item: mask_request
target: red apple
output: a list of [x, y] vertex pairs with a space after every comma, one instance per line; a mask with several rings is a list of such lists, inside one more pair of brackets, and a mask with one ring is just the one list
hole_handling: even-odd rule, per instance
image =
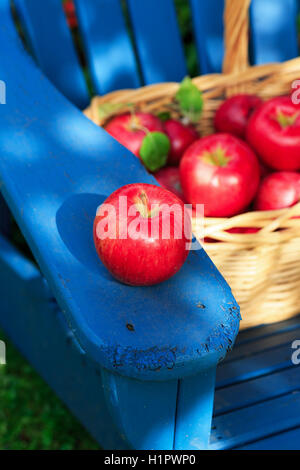
[[179, 198], [183, 200], [184, 198], [181, 186], [180, 179], [179, 169], [175, 167], [166, 167], [161, 169], [154, 174], [155, 179], [161, 184], [161, 186], [167, 189], [177, 195]]
[[220, 217], [232, 216], [239, 213], [248, 206], [254, 197], [259, 183], [260, 170], [256, 156], [250, 148], [241, 140], [229, 134], [215, 134], [198, 140], [187, 149], [181, 161], [180, 168], [180, 177], [185, 200], [193, 205], [204, 204], [205, 216]]
[[159, 118], [151, 114], [137, 112], [135, 113], [127, 113], [120, 115], [118, 115], [111, 119], [105, 127], [107, 132], [138, 157], [142, 142], [146, 134], [145, 129], [151, 132], [154, 131], [163, 132], [163, 125]]
[[221, 104], [216, 113], [214, 121], [215, 129], [219, 132], [229, 133], [241, 138], [245, 138], [246, 128], [248, 120], [255, 109], [262, 104], [262, 100], [255, 95], [242, 94], [238, 94], [227, 99]]
[[278, 170], [286, 170], [290, 171], [300, 169], [300, 113], [299, 106], [293, 104], [289, 96], [275, 98], [267, 101], [254, 112], [248, 123], [246, 136], [247, 140], [257, 153], [262, 160], [271, 168]]
[[63, 6], [65, 13], [67, 17], [67, 21], [70, 28], [74, 28], [78, 26], [77, 21], [74, 3], [73, 4], [73, 0], [66, 0], [63, 4]]
[[[234, 234], [249, 234], [256, 233], [260, 230], [259, 228], [251, 227], [232, 227], [234, 228], [227, 229], [226, 232]], [[216, 243], [220, 241], [209, 237], [207, 237], [203, 240], [207, 243]]]
[[179, 164], [184, 152], [193, 142], [199, 138], [198, 134], [194, 127], [185, 125], [179, 121], [174, 119], [170, 119], [164, 122], [164, 130], [167, 135], [170, 139], [171, 147], [168, 160], [168, 164], [176, 166]]
[[234, 227], [232, 228], [227, 230], [227, 232], [237, 234], [245, 234], [256, 233], [260, 230], [259, 228], [251, 227]]
[[[177, 196], [165, 189], [158, 186], [146, 184], [131, 184], [120, 188], [110, 195], [98, 209], [94, 223], [94, 241], [97, 252], [103, 263], [113, 276], [120, 281], [127, 284], [137, 286], [145, 286], [159, 283], [173, 276], [182, 266], [186, 259], [189, 250], [191, 238], [191, 222], [190, 217], [184, 209], [184, 204]], [[124, 200], [127, 202], [124, 210]]]
[[276, 210], [292, 206], [300, 200], [300, 174], [295, 172], [275, 172], [265, 177], [262, 181], [259, 187], [255, 201], [255, 210]]

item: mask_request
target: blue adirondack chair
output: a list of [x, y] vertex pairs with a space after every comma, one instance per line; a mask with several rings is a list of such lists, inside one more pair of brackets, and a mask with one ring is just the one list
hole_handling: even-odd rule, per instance
[[[251, 447], [253, 440], [268, 446], [297, 442], [300, 434], [299, 397], [292, 393], [299, 385], [284, 348], [299, 328], [299, 319], [244, 332], [238, 340], [237, 347], [218, 369], [213, 432], [209, 443], [215, 386], [216, 367], [233, 343], [238, 332], [239, 310], [228, 286], [202, 249], [191, 253], [183, 269], [168, 282], [149, 288], [134, 288], [121, 285], [112, 279], [97, 259], [92, 240], [92, 224], [96, 208], [112, 191], [126, 183], [139, 182], [155, 182], [131, 154], [83, 115], [81, 111], [90, 101], [86, 83], [59, 0], [15, 0], [14, 4], [35, 62], [24, 48], [14, 24], [9, 0], [0, 0], [1, 26], [0, 79], [6, 83], [6, 105], [0, 105], [1, 152], [0, 165], [1, 191], [41, 269], [20, 254], [5, 236], [9, 233], [6, 204], [1, 202], [0, 271], [0, 324], [22, 352], [103, 447], [111, 449], [187, 449]], [[76, 8], [82, 40], [94, 91], [101, 94], [120, 88], [128, 88], [156, 82], [181, 80], [187, 72], [172, 0], [128, 0], [127, 5], [133, 30], [135, 49], [128, 35], [120, 0], [76, 0]], [[254, 62], [284, 60], [297, 55], [295, 19], [297, 0], [254, 0], [252, 7], [252, 57]], [[222, 31], [223, 0], [190, 0], [201, 73], [220, 71], [223, 54]], [[266, 11], [272, 15], [272, 27], [261, 20]], [[135, 326], [133, 332], [125, 326], [129, 323]]]

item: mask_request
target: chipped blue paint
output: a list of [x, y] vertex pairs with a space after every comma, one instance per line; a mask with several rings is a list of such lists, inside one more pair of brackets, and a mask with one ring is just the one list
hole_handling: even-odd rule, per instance
[[[234, 339], [238, 331], [238, 321], [241, 317], [238, 305], [236, 303], [228, 306], [224, 315], [224, 323], [222, 323], [212, 330], [211, 334], [207, 337], [203, 343], [198, 344], [194, 347], [186, 346], [180, 349], [174, 344], [166, 348], [153, 347], [148, 349], [137, 349], [130, 347], [122, 347], [119, 345], [115, 345], [109, 348], [103, 348], [103, 352], [114, 370], [122, 374], [125, 364], [127, 369], [133, 371], [130, 375], [138, 377], [148, 378], [153, 380], [169, 378], [175, 374], [175, 377], [183, 377], [192, 373], [196, 361], [200, 370], [207, 364], [213, 364], [221, 361], [232, 348], [234, 343]], [[211, 353], [211, 360], [207, 359]]]

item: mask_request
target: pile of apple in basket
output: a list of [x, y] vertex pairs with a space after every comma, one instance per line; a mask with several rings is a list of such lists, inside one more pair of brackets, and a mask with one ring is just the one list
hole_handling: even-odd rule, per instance
[[[257, 96], [244, 94], [234, 95], [222, 102], [214, 117], [215, 134], [203, 137], [197, 133], [196, 125], [201, 119], [203, 104], [202, 94], [188, 76], [182, 82], [174, 98], [161, 113], [142, 112], [129, 103], [113, 104], [103, 102], [99, 109], [106, 131], [139, 158], [148, 171], [153, 174], [161, 186], [172, 192], [184, 202], [193, 205], [204, 205], [204, 214], [206, 218], [225, 218], [252, 211], [275, 211], [295, 205], [300, 199], [300, 105], [290, 96], [276, 97], [264, 102]], [[228, 233], [246, 234], [257, 233], [262, 228], [257, 226], [236, 226], [228, 229]], [[218, 240], [207, 236], [203, 242], [217, 245]]]
[[[281, 96], [264, 102], [257, 96], [243, 94], [233, 96], [224, 101], [216, 112], [214, 120], [215, 134], [201, 138], [193, 125], [201, 119], [203, 101], [201, 93], [187, 76], [183, 81], [170, 107], [177, 107], [181, 115], [181, 119], [171, 119], [168, 111], [155, 115], [148, 113], [137, 112], [129, 105], [123, 104], [114, 105], [106, 104], [98, 111], [104, 113], [114, 113], [128, 105], [130, 111], [112, 117], [105, 126], [106, 131], [136, 155], [154, 176], [160, 184], [176, 194], [189, 204], [204, 204], [206, 217], [229, 217], [251, 210], [275, 210], [293, 206], [300, 198], [300, 104], [293, 103], [291, 96]], [[238, 232], [258, 231], [257, 227], [237, 228], [231, 229]]]

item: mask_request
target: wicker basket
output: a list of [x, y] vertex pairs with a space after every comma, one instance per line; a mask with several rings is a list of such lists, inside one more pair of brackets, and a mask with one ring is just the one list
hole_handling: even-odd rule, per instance
[[[291, 208], [278, 211], [258, 212], [249, 212], [230, 218], [206, 218], [204, 230], [199, 220], [193, 219], [194, 232], [196, 236], [208, 236], [218, 241], [214, 243], [201, 243], [230, 285], [237, 300], [241, 306], [242, 318], [241, 329], [264, 323], [269, 323], [286, 319], [300, 312], [300, 220], [294, 217], [300, 214], [300, 203]], [[227, 96], [243, 92], [256, 94], [262, 98], [267, 99], [275, 96], [289, 94], [291, 90], [291, 83], [300, 77], [300, 58], [283, 63], [248, 67], [248, 13], [250, 0], [227, 0], [224, 14], [226, 51], [222, 74], [214, 74], [197, 77], [193, 81], [203, 93], [204, 101], [204, 110], [200, 121], [196, 127], [202, 136], [214, 133], [213, 116], [220, 104]], [[132, 103], [140, 111], [157, 113], [165, 110], [178, 89], [178, 83], [164, 83], [143, 87], [136, 90], [121, 90], [93, 99], [85, 114], [98, 125], [106, 124], [100, 119], [98, 107], [104, 103]], [[261, 227], [258, 233], [241, 234], [227, 233], [228, 229], [235, 227]]]

